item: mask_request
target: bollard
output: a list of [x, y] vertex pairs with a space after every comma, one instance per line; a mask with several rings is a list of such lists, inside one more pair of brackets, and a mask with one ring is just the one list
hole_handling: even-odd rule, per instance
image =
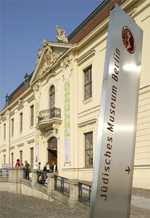
[[47, 173], [48, 181], [47, 191], [48, 195], [50, 195], [52, 191], [53, 189], [54, 191], [54, 175], [56, 174], [52, 173]]
[[69, 179], [70, 191], [70, 196], [69, 201], [71, 204], [75, 204], [75, 203], [78, 199], [78, 181], [80, 180], [76, 179], [71, 179], [70, 181]]
[[32, 184], [31, 182], [32, 188], [37, 182], [37, 172], [38, 170], [37, 169], [33, 169], [31, 170], [32, 174]]

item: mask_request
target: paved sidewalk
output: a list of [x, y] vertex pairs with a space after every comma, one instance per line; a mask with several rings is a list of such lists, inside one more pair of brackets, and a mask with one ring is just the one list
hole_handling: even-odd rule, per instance
[[[0, 192], [0, 218], [88, 218], [88, 211], [84, 211], [71, 208], [57, 201], [49, 201], [29, 196], [7, 192]], [[150, 218], [149, 199], [143, 197], [133, 196], [132, 199], [132, 204], [130, 212], [130, 218]]]
[[145, 209], [150, 211], [150, 199], [142, 197], [132, 195], [131, 204], [131, 205], [136, 207]]

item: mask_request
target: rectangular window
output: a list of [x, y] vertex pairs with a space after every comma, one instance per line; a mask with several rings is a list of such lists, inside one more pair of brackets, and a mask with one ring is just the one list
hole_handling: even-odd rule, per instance
[[85, 165], [86, 167], [93, 166], [93, 132], [89, 132], [91, 133], [86, 133], [85, 136]]
[[6, 124], [4, 124], [4, 139], [6, 139]]
[[23, 162], [23, 153], [21, 149], [20, 154], [20, 164], [24, 163]]
[[30, 148], [30, 153], [31, 157], [30, 155], [31, 159], [30, 161], [31, 165], [30, 163], [32, 169], [34, 165], [34, 148]]
[[20, 113], [20, 132], [22, 132], [23, 128], [23, 113]]
[[15, 154], [11, 153], [11, 166], [14, 167], [14, 155]]
[[4, 155], [3, 158], [3, 163], [6, 164], [6, 155]]
[[91, 97], [92, 97], [92, 66], [88, 68], [88, 69], [84, 71], [84, 98], [85, 100]]
[[12, 120], [12, 136], [14, 136], [14, 117]]
[[31, 122], [31, 126], [35, 125], [34, 124], [34, 106], [33, 104], [30, 108], [31, 117], [31, 121], [29, 122]]

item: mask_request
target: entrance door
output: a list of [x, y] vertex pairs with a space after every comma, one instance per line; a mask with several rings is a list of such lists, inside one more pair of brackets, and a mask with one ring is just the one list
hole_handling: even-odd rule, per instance
[[52, 169], [53, 163], [54, 161], [57, 167], [57, 139], [54, 137], [52, 137], [48, 143], [48, 161], [50, 165], [51, 171]]
[[52, 169], [53, 163], [54, 161], [57, 166], [57, 150], [55, 150], [49, 149], [48, 152], [48, 161], [50, 165], [51, 171]]

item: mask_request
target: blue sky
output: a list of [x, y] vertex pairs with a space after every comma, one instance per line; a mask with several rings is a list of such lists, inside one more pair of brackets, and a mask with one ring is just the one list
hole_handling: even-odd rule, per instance
[[59, 0], [47, 0], [43, 1], [33, 0], [20, 1], [8, 0], [0, 0], [0, 45], [0, 112], [5, 105], [5, 98], [6, 94], [10, 95], [23, 81], [26, 73], [31, 74], [34, 70], [38, 52], [36, 47], [43, 49], [42, 42], [44, 38], [48, 41], [56, 41], [56, 37], [57, 33], [55, 29], [56, 24], [61, 27], [59, 28], [66, 30], [66, 36], [68, 36], [99, 6], [103, 0], [65, 0], [67, 1]]

